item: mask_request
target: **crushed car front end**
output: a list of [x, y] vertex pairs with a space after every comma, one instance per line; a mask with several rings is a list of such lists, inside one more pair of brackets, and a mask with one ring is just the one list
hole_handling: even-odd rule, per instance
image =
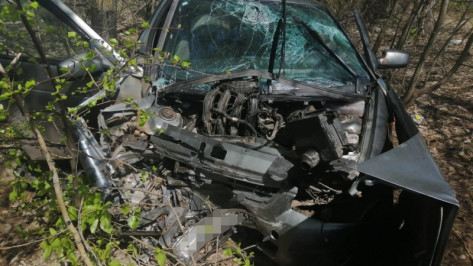
[[[116, 95], [76, 119], [76, 140], [81, 151], [81, 163], [86, 173], [104, 193], [104, 200], [140, 206], [139, 221], [132, 230], [121, 232], [126, 235], [143, 235], [150, 244], [170, 248], [179, 259], [187, 263], [206, 261], [199, 251], [217, 238], [221, 241], [231, 237], [256, 246], [257, 263], [328, 265], [439, 265], [458, 206], [453, 192], [443, 178], [417, 129], [393, 89], [386, 85], [358, 52], [334, 19], [323, 6], [312, 1], [233, 1], [171, 0], [161, 2], [147, 29], [140, 37], [143, 47], [140, 52], [153, 57], [142, 66], [150, 82], [145, 82], [141, 75], [126, 75], [120, 80]], [[115, 213], [114, 218], [121, 223], [128, 218], [125, 214]], [[85, 101], [79, 108], [86, 108], [97, 96]]]

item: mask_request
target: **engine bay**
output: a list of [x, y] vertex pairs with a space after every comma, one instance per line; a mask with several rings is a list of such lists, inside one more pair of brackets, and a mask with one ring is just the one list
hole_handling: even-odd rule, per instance
[[[241, 226], [256, 229], [264, 240], [279, 246], [277, 236], [293, 227], [295, 222], [308, 219], [316, 223], [314, 230], [323, 230], [324, 224], [336, 223], [343, 228], [361, 219], [374, 206], [369, 196], [363, 198], [358, 186], [367, 185], [357, 172], [345, 167], [350, 163], [356, 163], [359, 157], [366, 101], [345, 102], [325, 100], [299, 101], [274, 100], [262, 97], [261, 81], [253, 78], [213, 82], [208, 90], [191, 90], [187, 93], [181, 91], [159, 97], [159, 92], [137, 100], [128, 99], [100, 110], [97, 120], [97, 138], [90, 136], [81, 148], [89, 152], [88, 157], [103, 158], [83, 163], [90, 165], [88, 174], [105, 193], [106, 199], [116, 202], [127, 202], [141, 206], [139, 226], [128, 233], [152, 232], [157, 234], [151, 244], [174, 248], [179, 258], [189, 261], [197, 251], [213, 239], [232, 234], [222, 234]], [[211, 233], [202, 233], [198, 226], [218, 228]], [[119, 220], [125, 221], [128, 217], [117, 214]], [[79, 128], [87, 127], [83, 120]]]

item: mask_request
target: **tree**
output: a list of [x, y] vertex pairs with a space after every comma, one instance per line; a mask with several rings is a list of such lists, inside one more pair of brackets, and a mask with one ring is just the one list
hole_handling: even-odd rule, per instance
[[88, 3], [89, 8], [88, 15], [91, 22], [92, 28], [101, 36], [106, 40], [113, 38], [117, 38], [118, 4], [119, 1], [113, 0], [89, 0]]
[[[401, 93], [405, 105], [412, 105], [418, 97], [437, 90], [450, 81], [470, 57], [470, 52], [472, 44], [472, 29], [467, 28], [472, 17], [473, 4], [469, 1], [462, 1], [454, 2], [446, 0], [438, 1], [418, 0], [410, 2], [400, 1], [382, 1], [387, 8], [384, 15], [372, 16], [378, 9], [371, 11], [373, 7], [372, 2], [368, 0], [360, 0], [348, 2], [329, 1], [328, 7], [337, 15], [346, 17], [353, 8], [362, 9], [366, 24], [370, 25], [369, 29], [372, 36], [376, 36], [373, 49], [376, 53], [380, 49], [402, 49], [411, 54], [411, 63], [405, 71], [395, 70], [383, 72], [397, 91]], [[452, 39], [459, 39], [463, 49], [451, 49], [459, 46], [452, 46]], [[353, 23], [345, 23], [344, 25], [348, 32], [353, 32]], [[435, 67], [441, 74], [433, 78], [431, 74]], [[439, 63], [440, 57], [445, 57], [447, 52], [450, 56], [445, 59], [440, 67]]]

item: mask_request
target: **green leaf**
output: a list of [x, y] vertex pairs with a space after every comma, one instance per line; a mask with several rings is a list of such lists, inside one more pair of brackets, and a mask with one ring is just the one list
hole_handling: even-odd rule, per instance
[[140, 221], [139, 217], [138, 217], [134, 215], [130, 216], [127, 220], [127, 222], [128, 226], [132, 229], [135, 229], [139, 224], [139, 219]]
[[90, 231], [92, 234], [96, 234], [94, 233], [96, 232], [99, 221], [99, 219], [97, 218], [95, 219], [94, 219], [90, 225]]
[[99, 207], [95, 205], [85, 205], [83, 209], [84, 210], [83, 212], [87, 214], [90, 213], [94, 212], [99, 210]]
[[61, 246], [61, 241], [57, 238], [52, 242], [50, 247], [55, 250], [61, 249], [62, 245]]
[[154, 255], [157, 262], [159, 266], [164, 266], [166, 264], [167, 258], [165, 253], [160, 250], [162, 249], [157, 248], [155, 249], [155, 253]]
[[15, 201], [18, 197], [18, 193], [17, 189], [13, 189], [11, 193], [9, 195], [9, 199], [11, 202]]
[[77, 37], [77, 33], [75, 32], [68, 32], [68, 36], [67, 34], [68, 38], [76, 38]]
[[123, 215], [127, 215], [129, 214], [131, 210], [130, 206], [126, 205], [121, 208], [121, 212]]
[[49, 259], [52, 253], [52, 247], [48, 245], [49, 246], [46, 246], [42, 249], [44, 249], [43, 253], [43, 257], [45, 260]]
[[182, 62], [181, 63], [181, 67], [186, 68], [187, 68], [192, 64], [189, 62], [184, 61]]
[[100, 228], [105, 232], [109, 234], [111, 234], [113, 230], [113, 227], [111, 223], [111, 216], [109, 212], [106, 211], [101, 215], [100, 220]]
[[245, 259], [244, 264], [244, 266], [251, 266], [252, 264], [250, 260], [249, 259]]
[[33, 9], [37, 9], [39, 5], [38, 2], [34, 1], [35, 2], [30, 3], [30, 7], [35, 8]]
[[0, 100], [6, 100], [10, 98], [12, 94], [11, 92], [6, 92], [0, 95]]
[[68, 260], [73, 264], [71, 265], [75, 265], [79, 264], [76, 262], [78, 262], [78, 258], [73, 252], [69, 252], [67, 255]]
[[229, 257], [233, 256], [233, 252], [231, 248], [226, 248], [224, 251], [223, 255]]
[[8, 83], [2, 80], [0, 80], [0, 89], [8, 89], [9, 87]]
[[180, 61], [180, 57], [178, 55], [174, 55], [171, 59], [170, 62], [174, 64], [176, 64]]
[[36, 81], [34, 80], [29, 80], [31, 81], [27, 81], [25, 84], [25, 90], [28, 90], [34, 87], [35, 85], [36, 87]]
[[111, 261], [110, 260], [109, 266], [121, 266], [122, 265], [118, 260], [114, 259]]
[[118, 44], [118, 40], [114, 38], [111, 38], [109, 41], [110, 45], [113, 46], [117, 46]]
[[148, 22], [143, 22], [141, 25], [142, 28], [149, 28], [150, 26]]
[[57, 234], [57, 231], [53, 228], [49, 228], [50, 233], [52, 236]]
[[68, 209], [67, 209], [70, 219], [74, 221], [77, 220], [78, 214], [77, 215], [77, 210], [73, 207], [68, 207]]
[[61, 242], [64, 248], [68, 250], [74, 251], [75, 249], [74, 243], [69, 239], [65, 238], [63, 238]]

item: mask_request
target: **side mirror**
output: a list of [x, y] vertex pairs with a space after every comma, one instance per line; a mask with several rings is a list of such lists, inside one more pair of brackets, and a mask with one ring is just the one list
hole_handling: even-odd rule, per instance
[[395, 68], [401, 68], [406, 67], [409, 62], [410, 58], [410, 54], [402, 51], [388, 49], [390, 50], [384, 50], [381, 58], [378, 58], [378, 69]]
[[80, 78], [86, 74], [84, 67], [90, 67], [95, 66], [92, 72], [93, 73], [103, 72], [106, 67], [102, 59], [98, 56], [94, 57], [91, 61], [86, 59], [86, 53], [84, 52], [72, 57], [66, 59], [62, 61], [58, 64], [58, 70], [66, 71], [68, 72], [67, 77], [70, 78]]

